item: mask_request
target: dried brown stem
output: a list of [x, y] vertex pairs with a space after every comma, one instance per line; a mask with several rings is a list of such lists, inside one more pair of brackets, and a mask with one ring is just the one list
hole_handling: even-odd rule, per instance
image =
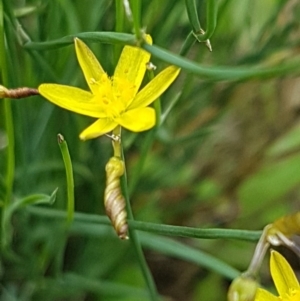
[[34, 88], [22, 87], [14, 89], [8, 89], [3, 86], [0, 85], [0, 98], [9, 98], [16, 99], [23, 98], [35, 95], [39, 95], [39, 94], [38, 90]]

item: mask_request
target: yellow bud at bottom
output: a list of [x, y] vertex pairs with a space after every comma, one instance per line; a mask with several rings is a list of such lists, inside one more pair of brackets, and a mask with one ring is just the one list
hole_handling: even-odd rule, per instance
[[231, 284], [229, 288], [227, 298], [228, 296], [228, 301], [254, 301], [257, 289], [259, 285], [258, 285], [257, 281], [250, 276], [243, 274], [242, 275], [236, 278]]

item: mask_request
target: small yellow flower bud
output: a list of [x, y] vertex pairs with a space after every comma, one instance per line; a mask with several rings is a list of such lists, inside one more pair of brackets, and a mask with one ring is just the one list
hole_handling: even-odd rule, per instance
[[228, 301], [254, 301], [256, 293], [258, 286], [258, 284], [253, 277], [243, 274], [242, 275], [236, 278], [230, 285], [227, 297], [228, 297]]

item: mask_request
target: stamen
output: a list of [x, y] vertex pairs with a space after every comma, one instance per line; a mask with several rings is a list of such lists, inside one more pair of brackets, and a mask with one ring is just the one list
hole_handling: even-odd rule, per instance
[[147, 70], [152, 71], [156, 70], [157, 67], [151, 62], [147, 62], [149, 63], [146, 63], [146, 66]]
[[110, 134], [112, 135], [106, 134], [106, 136], [110, 138], [114, 141], [120, 143], [121, 143], [121, 136], [120, 135]]
[[89, 83], [93, 85], [95, 84], [95, 85], [99, 84], [98, 85], [100, 84], [93, 78], [91, 78]]

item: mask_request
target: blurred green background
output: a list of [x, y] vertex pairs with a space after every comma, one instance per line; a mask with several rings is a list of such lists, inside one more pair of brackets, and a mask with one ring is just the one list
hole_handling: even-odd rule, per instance
[[[196, 42], [185, 55], [195, 67], [204, 66], [207, 74], [195, 71], [183, 60], [180, 77], [161, 98], [162, 114], [168, 112], [165, 122], [155, 130], [138, 134], [123, 131], [124, 152], [126, 160], [130, 198], [135, 219], [139, 221], [190, 227], [258, 230], [282, 215], [299, 210], [300, 185], [300, 80], [298, 76], [300, 72], [300, 3], [294, 0], [220, 0], [215, 1], [218, 9], [216, 29], [210, 39], [213, 51], [209, 52], [204, 43]], [[92, 120], [53, 106], [40, 96], [10, 101], [13, 119], [15, 160], [13, 194], [10, 199], [11, 204], [35, 194], [50, 194], [59, 187], [54, 204], [34, 206], [21, 205], [9, 216], [2, 209], [0, 285], [0, 300], [94, 300], [146, 301], [151, 299], [131, 241], [120, 241], [105, 218], [98, 221], [95, 215], [104, 216], [103, 197], [105, 181], [105, 165], [112, 154], [111, 141], [105, 137], [85, 142], [79, 140], [79, 134]], [[44, 42], [88, 32], [119, 31], [133, 35], [133, 25], [124, 12], [118, 10], [123, 1], [99, 0], [0, 0], [1, 34], [5, 42], [1, 54], [0, 83], [10, 88], [26, 86], [36, 88], [40, 83], [51, 82], [87, 88], [76, 58], [73, 44], [62, 47], [57, 44], [50, 50], [26, 46], [27, 42]], [[139, 232], [140, 243], [162, 300], [212, 301], [225, 300], [229, 282], [240, 272], [247, 268], [255, 246], [253, 242], [230, 239], [169, 238], [155, 233]], [[186, 1], [143, 0], [130, 2], [139, 9], [141, 25], [153, 38], [154, 44], [174, 54], [178, 55], [192, 28], [186, 9]], [[76, 215], [74, 223], [67, 230], [62, 212], [66, 210], [66, 185], [64, 164], [57, 142], [57, 133], [63, 134], [68, 144], [73, 163], [75, 182], [75, 209], [85, 215]], [[6, 183], [8, 160], [7, 103], [0, 100], [0, 198], [2, 202], [9, 193]], [[85, 39], [107, 72], [112, 76], [121, 48], [120, 44], [95, 42]], [[198, 0], [196, 4], [202, 29], [206, 28], [206, 1]], [[154, 55], [151, 60], [157, 67], [156, 73], [170, 63]], [[262, 271], [262, 281], [266, 286], [271, 285], [268, 268], [265, 264]], [[239, 76], [241, 67], [252, 76]], [[272, 70], [265, 74], [260, 70]]]

